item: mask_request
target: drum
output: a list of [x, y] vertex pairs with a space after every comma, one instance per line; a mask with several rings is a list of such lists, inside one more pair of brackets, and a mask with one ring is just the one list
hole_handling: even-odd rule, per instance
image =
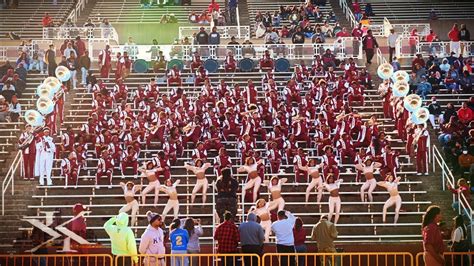
[[290, 64], [289, 60], [288, 60], [284, 58], [280, 58], [275, 61], [275, 71], [278, 72], [288, 72], [290, 68]]
[[134, 61], [133, 65], [133, 69], [135, 73], [147, 73], [148, 71], [148, 64], [146, 60], [142, 59], [138, 59]]
[[182, 60], [177, 59], [173, 59], [168, 62], [168, 69], [170, 69], [174, 67], [174, 66], [178, 66], [176, 67], [181, 71], [183, 70], [184, 66], [184, 64]]
[[255, 66], [255, 64], [253, 60], [249, 58], [244, 58], [239, 61], [239, 69], [244, 72], [249, 72], [253, 70]]
[[210, 73], [215, 73], [217, 72], [219, 68], [219, 64], [217, 60], [208, 58], [204, 63], [204, 68]]

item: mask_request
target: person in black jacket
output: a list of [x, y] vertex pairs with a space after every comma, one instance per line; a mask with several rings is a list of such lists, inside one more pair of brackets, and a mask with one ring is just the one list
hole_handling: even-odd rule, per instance
[[206, 32], [204, 27], [201, 27], [199, 32], [197, 33], [196, 38], [197, 44], [202, 45], [207, 45], [209, 40], [209, 36], [207, 32]]
[[[438, 102], [437, 104], [436, 97], [432, 97], [431, 102], [428, 106], [429, 114], [429, 120], [433, 128], [435, 129], [439, 128], [439, 124], [441, 124], [440, 118], [442, 113], [442, 108]], [[436, 121], [437, 123], [434, 122]]]
[[231, 213], [234, 218], [237, 213], [237, 192], [239, 185], [237, 181], [232, 177], [231, 168], [225, 168], [221, 170], [222, 175], [216, 183], [217, 192], [216, 203], [216, 210], [218, 215], [221, 220], [223, 220], [224, 214], [227, 211]]
[[295, 55], [297, 56], [301, 56], [302, 54], [303, 48], [302, 44], [304, 44], [305, 40], [305, 36], [303, 32], [301, 27], [297, 27], [296, 31], [293, 35], [292, 38], [292, 43], [295, 44]]
[[376, 39], [375, 38], [372, 34], [372, 30], [368, 30], [366, 35], [362, 38], [363, 48], [364, 51], [366, 52], [367, 64], [371, 64], [372, 63], [371, 61], [374, 55], [375, 51], [375, 49], [379, 47], [379, 46]]
[[466, 26], [466, 24], [461, 24], [460, 30], [459, 33], [459, 38], [461, 42], [460, 46], [461, 50], [461, 56], [464, 52], [464, 42], [470, 41], [470, 33]]

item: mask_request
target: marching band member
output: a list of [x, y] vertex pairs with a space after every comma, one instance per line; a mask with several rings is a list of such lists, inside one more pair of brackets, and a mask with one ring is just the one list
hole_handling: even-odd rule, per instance
[[135, 175], [135, 179], [138, 169], [138, 160], [139, 154], [132, 145], [129, 145], [125, 151], [122, 154], [120, 162], [121, 170], [122, 174], [122, 178], [125, 178], [124, 174], [127, 167], [132, 167], [133, 169], [133, 174]]
[[234, 72], [236, 71], [236, 67], [237, 63], [231, 51], [228, 51], [225, 61], [225, 68], [224, 66], [225, 72]]
[[243, 189], [242, 190], [242, 197], [244, 198], [247, 190], [253, 188], [253, 194], [252, 201], [256, 201], [262, 180], [258, 173], [258, 167], [259, 165], [264, 163], [263, 160], [255, 161], [255, 157], [248, 157], [245, 161], [245, 165], [243, 165], [237, 169], [237, 172], [246, 172], [248, 173], [247, 178], [246, 184], [245, 184]]
[[157, 155], [158, 156], [153, 157], [152, 162], [153, 160], [153, 165], [156, 169], [155, 173], [157, 178], [159, 178], [162, 174], [165, 180], [170, 178], [171, 176], [170, 167], [170, 163], [164, 151], [159, 151]]
[[427, 123], [418, 125], [417, 133], [416, 133], [415, 137], [414, 142], [416, 145], [416, 155], [417, 171], [417, 175], [422, 175], [423, 173], [428, 176], [428, 152], [430, 145], [429, 133], [427, 129], [426, 128], [426, 124]]
[[311, 177], [311, 181], [308, 185], [305, 196], [306, 203], [308, 203], [310, 195], [310, 192], [316, 187], [318, 192], [317, 197], [317, 203], [321, 202], [322, 196], [322, 188], [323, 180], [321, 176], [320, 170], [322, 169], [323, 165], [323, 163], [319, 164], [316, 164], [316, 159], [312, 158], [309, 162], [307, 166], [299, 165], [297, 166], [302, 170], [307, 171], [310, 177]]
[[281, 178], [281, 179], [276, 176], [274, 176], [269, 180], [265, 180], [263, 183], [264, 186], [267, 186], [271, 194], [271, 197], [272, 201], [270, 201], [268, 206], [268, 210], [271, 211], [276, 209], [278, 211], [283, 210], [285, 206], [285, 201], [281, 195], [282, 185], [283, 184], [287, 182], [287, 178]]
[[264, 53], [263, 57], [260, 59], [259, 64], [261, 70], [265, 72], [268, 71], [272, 71], [274, 68], [274, 62], [270, 55], [270, 51], [268, 50], [267, 49]]
[[229, 156], [228, 156], [225, 148], [221, 148], [220, 150], [219, 148], [219, 154], [214, 159], [214, 167], [217, 171], [217, 176], [221, 176], [221, 173], [222, 169], [227, 168], [232, 168], [232, 163]]
[[263, 199], [258, 199], [255, 204], [255, 206], [250, 207], [249, 213], [253, 213], [259, 217], [260, 219], [260, 224], [264, 230], [265, 242], [269, 243], [269, 239], [271, 232], [271, 224], [272, 224], [270, 212], [268, 208], [269, 204]]
[[295, 183], [299, 183], [301, 181], [304, 183], [308, 181], [308, 175], [307, 171], [303, 170], [298, 165], [305, 166], [307, 165], [307, 157], [303, 149], [304, 148], [298, 148], [297, 153], [294, 158], [293, 160], [295, 176]]
[[135, 194], [141, 190], [141, 186], [139, 185], [135, 185], [133, 182], [129, 181], [126, 183], [120, 182], [120, 185], [123, 191], [126, 204], [119, 211], [119, 213], [125, 212], [125, 213], [131, 210], [131, 226], [134, 226], [136, 222], [136, 215], [138, 214], [139, 206], [138, 202], [135, 198]]
[[160, 186], [160, 190], [169, 196], [169, 198], [165, 207], [162, 214], [162, 219], [166, 219], [166, 216], [171, 209], [173, 209], [173, 219], [177, 219], [178, 218], [179, 208], [179, 204], [177, 192], [176, 187], [180, 182], [179, 178], [178, 180], [177, 180], [173, 183], [171, 179], [167, 179], [165, 182], [165, 185]]
[[282, 156], [278, 148], [278, 145], [276, 141], [272, 141], [274, 142], [268, 142], [269, 147], [267, 151], [267, 157], [269, 161], [270, 167], [270, 173], [275, 174], [279, 172], [281, 163], [282, 161]]
[[373, 202], [373, 198], [372, 193], [376, 186], [377, 185], [376, 180], [374, 176], [374, 172], [376, 168], [380, 168], [382, 165], [381, 163], [375, 162], [374, 162], [370, 157], [366, 158], [364, 163], [355, 165], [356, 170], [360, 170], [365, 177], [366, 181], [362, 186], [360, 190], [361, 201], [365, 203], [365, 190], [369, 189], [368, 190], [368, 200], [369, 202]]
[[36, 176], [39, 176], [39, 181], [41, 186], [45, 185], [44, 184], [44, 180], [46, 177], [47, 184], [48, 186], [52, 185], [51, 175], [53, 163], [54, 155], [56, 151], [56, 147], [52, 137], [50, 137], [50, 128], [43, 128], [43, 135], [40, 139], [36, 144], [35, 173]]
[[111, 67], [111, 60], [112, 62], [111, 55], [110, 46], [108, 45], [106, 45], [104, 50], [101, 51], [99, 55], [99, 65], [101, 76], [101, 78], [108, 78], [109, 76], [110, 71]]
[[377, 185], [381, 186], [385, 188], [386, 188], [390, 195], [389, 199], [386, 201], [383, 207], [383, 224], [384, 222], [385, 224], [386, 220], [387, 209], [392, 206], [395, 205], [395, 212], [394, 223], [397, 223], [401, 206], [402, 204], [402, 200], [399, 194], [398, 190], [398, 186], [400, 179], [401, 178], [394, 178], [389, 172], [386, 176], [385, 181], [377, 182]]
[[169, 87], [170, 86], [174, 85], [177, 86], [182, 86], [181, 73], [176, 65], [174, 65], [168, 72], [168, 77], [167, 82]]
[[159, 167], [157, 169], [154, 164], [154, 163], [150, 161], [151, 162], [145, 163], [143, 163], [143, 166], [137, 169], [142, 173], [142, 184], [143, 182], [143, 178], [146, 177], [148, 181], [148, 185], [142, 191], [141, 195], [142, 199], [141, 202], [144, 206], [146, 203], [146, 196], [150, 191], [154, 190], [154, 207], [157, 207], [159, 197], [160, 187], [160, 182], [158, 178], [155, 173], [158, 171], [162, 171], [163, 169]]
[[27, 141], [31, 141], [22, 148], [23, 163], [23, 167], [24, 179], [27, 180], [27, 179], [34, 180], [34, 174], [36, 155], [36, 145], [34, 133], [32, 131], [32, 126], [26, 123], [24, 131], [20, 136], [19, 141], [19, 145]]
[[203, 163], [202, 159], [197, 159], [194, 164], [196, 164], [193, 166], [186, 163], [185, 162], [184, 166], [187, 170], [193, 172], [196, 176], [196, 184], [192, 191], [191, 202], [192, 203], [194, 203], [197, 192], [202, 189], [202, 203], [206, 203], [207, 190], [208, 186], [208, 181], [206, 177], [205, 172], [207, 169], [211, 167], [211, 163]]
[[123, 78], [118, 78], [120, 79], [117, 79], [116, 83], [113, 88], [113, 97], [115, 101], [115, 102], [119, 102], [123, 100], [126, 101], [127, 101], [128, 95], [128, 89], [127, 85], [123, 83]]
[[195, 52], [192, 57], [191, 68], [191, 72], [195, 72], [199, 67], [203, 66], [203, 61], [202, 61], [200, 56], [199, 53]]
[[65, 179], [65, 184], [64, 188], [67, 188], [69, 184], [74, 184], [74, 187], [77, 188], [78, 180], [78, 175], [80, 171], [80, 168], [77, 159], [76, 153], [71, 151], [67, 157], [61, 160], [61, 174]]
[[381, 176], [386, 176], [389, 172], [393, 177], [397, 178], [397, 171], [400, 167], [399, 161], [398, 158], [399, 153], [391, 149], [391, 146], [387, 145], [384, 149], [383, 153], [382, 154], [383, 166], [381, 170]]
[[333, 174], [330, 174], [326, 176], [326, 182], [323, 183], [320, 187], [324, 188], [325, 189], [330, 193], [329, 202], [329, 209], [328, 220], [331, 221], [333, 215], [335, 215], [334, 223], [337, 224], [339, 218], [341, 207], [341, 198], [340, 200], [339, 192], [340, 186], [343, 181], [342, 179], [334, 180], [334, 178]]
[[99, 182], [100, 178], [104, 176], [108, 177], [109, 181], [109, 184], [108, 189], [112, 188], [112, 184], [114, 165], [114, 160], [107, 149], [108, 148], [104, 148], [101, 153], [101, 157], [99, 159], [97, 169], [96, 178], [95, 183], [96, 189], [99, 189]]

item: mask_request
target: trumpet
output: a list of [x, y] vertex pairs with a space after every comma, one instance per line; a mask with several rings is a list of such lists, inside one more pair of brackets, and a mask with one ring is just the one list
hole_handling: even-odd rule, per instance
[[394, 71], [394, 69], [392, 65], [388, 63], [383, 63], [385, 64], [382, 64], [378, 67], [377, 72], [378, 76], [383, 80], [388, 79], [393, 75]]

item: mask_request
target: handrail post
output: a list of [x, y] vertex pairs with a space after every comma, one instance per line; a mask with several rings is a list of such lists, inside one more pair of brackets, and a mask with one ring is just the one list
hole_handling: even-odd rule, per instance
[[237, 30], [239, 38], [240, 40], [241, 36], [240, 21], [240, 19], [239, 8], [237, 4], [236, 10], [236, 14]]

